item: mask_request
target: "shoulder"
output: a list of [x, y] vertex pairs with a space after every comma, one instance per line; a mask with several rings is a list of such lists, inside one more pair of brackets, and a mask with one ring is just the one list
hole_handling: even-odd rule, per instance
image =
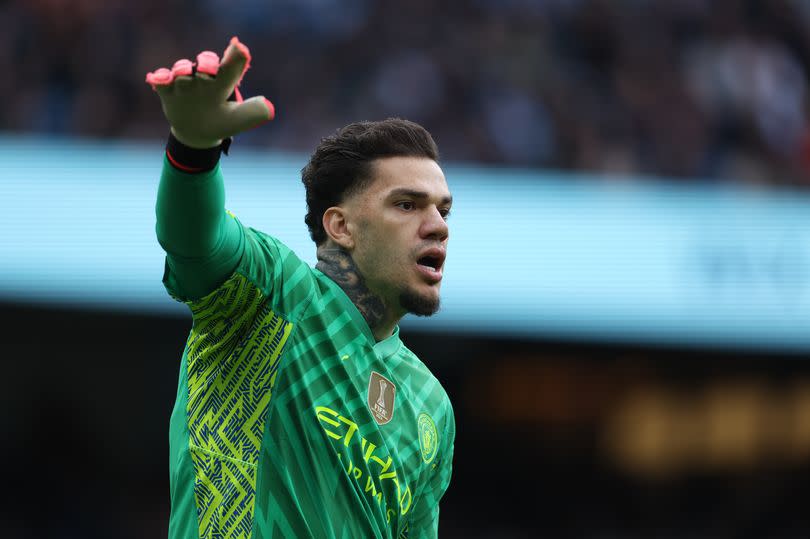
[[249, 227], [243, 226], [246, 243], [246, 251], [240, 267], [248, 267], [252, 265], [260, 265], [264, 264], [285, 266], [292, 268], [306, 264], [285, 244], [279, 239], [259, 230]]
[[245, 238], [246, 248], [237, 270], [258, 286], [264, 295], [269, 298], [276, 309], [295, 318], [310, 301], [319, 288], [312, 268], [281, 240], [269, 234], [249, 227], [245, 227]]

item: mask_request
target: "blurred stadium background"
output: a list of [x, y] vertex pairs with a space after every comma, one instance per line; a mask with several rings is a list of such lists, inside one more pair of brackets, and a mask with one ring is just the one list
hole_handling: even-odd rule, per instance
[[7, 0], [0, 4], [0, 159], [5, 163], [0, 182], [0, 326], [4, 342], [0, 418], [4, 485], [0, 507], [0, 536], [7, 538], [164, 538], [168, 516], [167, 429], [189, 317], [161, 290], [162, 256], [153, 234], [153, 205], [166, 129], [157, 98], [142, 80], [146, 72], [214, 46], [219, 52], [235, 33], [255, 56], [242, 93], [267, 95], [279, 109], [275, 122], [239, 137], [224, 163], [230, 208], [249, 224], [278, 235], [311, 261], [298, 171], [319, 139], [350, 121], [399, 116], [422, 122], [436, 137], [455, 199], [444, 309], [433, 321], [404, 321], [403, 337], [442, 381], [454, 402], [458, 426], [454, 479], [442, 505], [440, 535], [449, 538], [802, 538], [810, 536], [810, 108], [810, 2], [803, 0], [244, 0]]

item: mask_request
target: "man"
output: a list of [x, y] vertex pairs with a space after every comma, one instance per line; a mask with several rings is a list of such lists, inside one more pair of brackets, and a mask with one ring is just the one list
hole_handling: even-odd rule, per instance
[[171, 296], [189, 305], [193, 315], [192, 329], [183, 355], [177, 398], [170, 425], [171, 502], [170, 538], [299, 538], [436, 537], [440, 500], [449, 484], [455, 432], [453, 411], [445, 391], [418, 358], [400, 342], [397, 323], [404, 314], [430, 315], [437, 311], [448, 236], [447, 218], [452, 201], [431, 136], [417, 124], [401, 120], [352, 124], [323, 140], [302, 172], [309, 211], [305, 220], [317, 248], [318, 265], [311, 269], [276, 238], [246, 227], [224, 209], [224, 191], [218, 156], [233, 135], [273, 118], [273, 105], [261, 96], [243, 101], [237, 87], [250, 62], [250, 51], [234, 37], [220, 62], [215, 52], [200, 53], [195, 64], [185, 59], [146, 75], [159, 97], [171, 128], [157, 200], [157, 237], [167, 254], [164, 282]]

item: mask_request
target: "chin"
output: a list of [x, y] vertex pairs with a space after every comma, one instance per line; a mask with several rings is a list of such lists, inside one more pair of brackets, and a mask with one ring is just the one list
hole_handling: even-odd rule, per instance
[[420, 293], [411, 289], [407, 289], [401, 293], [399, 298], [401, 307], [407, 312], [419, 316], [430, 316], [438, 312], [440, 305], [440, 297], [438, 293]]

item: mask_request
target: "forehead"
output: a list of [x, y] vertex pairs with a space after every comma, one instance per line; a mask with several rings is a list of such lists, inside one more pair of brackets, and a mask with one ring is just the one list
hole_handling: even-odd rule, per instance
[[371, 174], [373, 178], [365, 193], [370, 197], [377, 198], [384, 197], [396, 190], [409, 190], [427, 193], [430, 198], [445, 199], [450, 197], [450, 192], [442, 169], [434, 160], [422, 157], [396, 157], [377, 158], [372, 164]]

